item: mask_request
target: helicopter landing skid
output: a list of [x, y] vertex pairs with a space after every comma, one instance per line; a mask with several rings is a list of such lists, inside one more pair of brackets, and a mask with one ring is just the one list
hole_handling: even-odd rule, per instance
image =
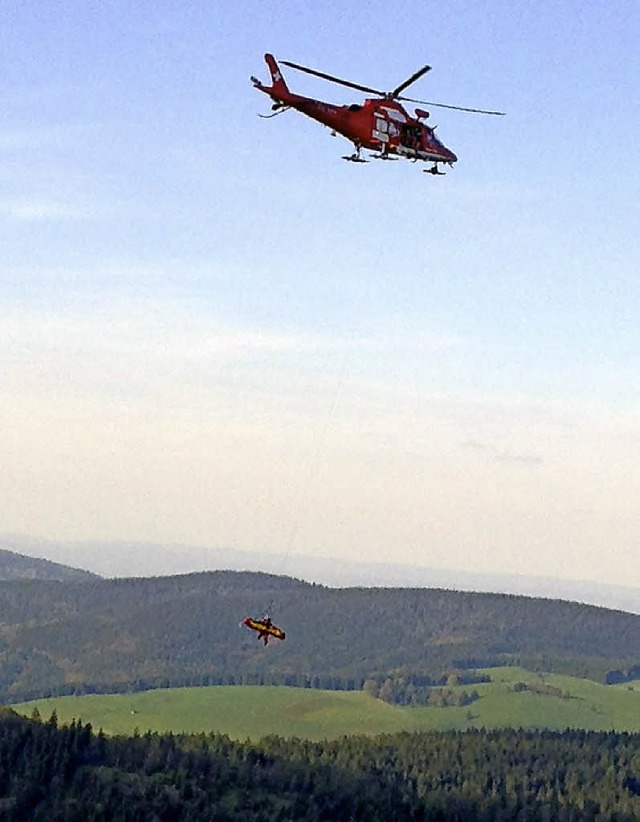
[[358, 152], [351, 155], [343, 155], [342, 158], [343, 159], [350, 162], [361, 163], [366, 163], [369, 161], [366, 159], [361, 157]]
[[284, 113], [289, 110], [290, 110], [291, 106], [286, 106], [279, 103], [275, 103], [271, 108], [273, 113], [269, 115], [258, 114], [258, 117], [265, 119], [270, 119]]
[[372, 154], [370, 155], [372, 158], [387, 161], [395, 161], [399, 159], [398, 157], [393, 157], [386, 153], [380, 153], [376, 154]]
[[423, 169], [423, 173], [428, 173], [434, 175], [441, 176], [445, 176], [446, 172], [440, 171], [437, 166], [438, 165], [434, 165], [434, 166], [428, 169]]

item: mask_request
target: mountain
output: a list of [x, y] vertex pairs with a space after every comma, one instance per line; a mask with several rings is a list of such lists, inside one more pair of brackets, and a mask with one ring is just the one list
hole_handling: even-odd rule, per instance
[[0, 549], [0, 580], [36, 579], [41, 580], [78, 581], [96, 579], [97, 575], [91, 572], [74, 568], [45, 559], [35, 558], [16, 553], [12, 551]]
[[41, 556], [108, 577], [146, 577], [219, 570], [256, 571], [275, 574], [282, 574], [333, 587], [419, 587], [513, 594], [567, 600], [640, 614], [640, 589], [592, 582], [511, 574], [491, 574], [384, 563], [347, 561], [339, 558], [305, 556], [294, 554], [275, 554], [193, 546], [127, 542], [59, 542], [23, 536], [0, 535], [0, 544], [23, 553]]
[[[444, 680], [455, 671], [457, 679], [474, 681], [474, 667], [518, 664], [526, 668], [620, 682], [640, 675], [640, 616], [573, 603], [505, 595], [426, 589], [334, 589], [285, 577], [245, 572], [220, 571], [169, 577], [68, 582], [30, 580], [0, 581], [0, 701], [18, 701], [42, 695], [94, 691], [140, 690], [171, 685], [230, 684], [280, 684], [330, 688], [361, 688], [366, 680], [398, 679], [424, 686]], [[247, 615], [258, 616], [268, 611], [288, 638], [265, 647], [239, 622]]]

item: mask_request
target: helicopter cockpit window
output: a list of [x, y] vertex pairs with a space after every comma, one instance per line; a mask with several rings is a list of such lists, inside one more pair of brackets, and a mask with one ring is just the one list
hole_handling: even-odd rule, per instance
[[388, 123], [385, 119], [381, 118], [376, 118], [376, 128], [379, 132], [387, 134], [388, 129]]

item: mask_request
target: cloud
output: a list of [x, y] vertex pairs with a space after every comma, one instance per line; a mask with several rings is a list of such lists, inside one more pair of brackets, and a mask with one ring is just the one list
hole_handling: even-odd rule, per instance
[[502, 453], [494, 454], [495, 459], [500, 462], [518, 464], [525, 466], [534, 466], [541, 465], [543, 461], [542, 457], [532, 454]]
[[474, 451], [481, 454], [494, 461], [505, 463], [526, 466], [540, 466], [544, 461], [541, 455], [532, 453], [505, 451], [496, 446], [487, 444], [476, 440], [468, 440], [462, 443], [462, 448]]
[[100, 351], [124, 353], [135, 356], [136, 352], [158, 352], [166, 362], [167, 358], [180, 359], [245, 358], [262, 351], [308, 351], [323, 345], [321, 338], [308, 334], [299, 334], [222, 325], [214, 318], [197, 317], [159, 300], [148, 300], [135, 306], [120, 306], [117, 301], [98, 307], [85, 315], [73, 310], [43, 311], [26, 308], [17, 308], [7, 311], [0, 332], [0, 340], [19, 342], [45, 350], [73, 351], [86, 346], [94, 355]]
[[[183, 362], [249, 360], [262, 354], [283, 354], [301, 356], [344, 351], [377, 353], [382, 351], [403, 354], [406, 350], [436, 352], [460, 347], [463, 340], [453, 335], [435, 334], [431, 336], [422, 332], [400, 331], [377, 335], [341, 334], [267, 327], [223, 321], [199, 307], [196, 301], [184, 301], [181, 306], [170, 299], [142, 297], [133, 302], [125, 295], [107, 297], [99, 302], [87, 300], [84, 308], [76, 303], [59, 305], [48, 310], [19, 305], [5, 306], [0, 342], [18, 344], [34, 350], [68, 352], [89, 350], [93, 356], [103, 353], [125, 354], [135, 360], [139, 355], [160, 357], [163, 362]], [[123, 272], [119, 282], [141, 280], [148, 285], [171, 276], [165, 272], [148, 269], [136, 269]], [[35, 207], [18, 212], [26, 219], [37, 219], [55, 211]], [[112, 274], [107, 270], [98, 280], [106, 282]], [[71, 277], [68, 271], [59, 274]]]
[[86, 219], [92, 216], [91, 212], [87, 209], [71, 205], [67, 203], [43, 200], [17, 200], [15, 201], [0, 201], [0, 214], [8, 218], [23, 221], [69, 220]]
[[211, 401], [211, 392], [233, 384], [237, 395], [275, 393], [279, 383], [283, 392], [291, 389], [292, 377], [288, 380], [281, 375], [290, 367], [295, 371], [313, 351], [322, 350], [322, 339], [306, 334], [227, 326], [211, 318], [196, 317], [160, 301], [147, 301], [135, 307], [119, 308], [112, 304], [99, 307], [84, 315], [69, 310], [56, 313], [24, 308], [7, 309], [0, 330], [0, 354], [4, 366], [3, 381], [5, 389], [16, 393], [60, 398], [65, 396], [105, 402], [132, 401], [162, 405], [179, 403], [201, 408]]
[[[158, 300], [99, 305], [83, 315], [77, 307], [57, 313], [21, 307], [6, 311], [0, 329], [0, 360], [3, 364], [3, 391], [0, 396], [3, 529], [82, 537], [158, 538], [253, 548], [292, 546], [315, 554], [330, 550], [356, 558], [367, 553], [409, 562], [567, 574], [578, 564], [588, 578], [634, 578], [638, 529], [637, 499], [640, 492], [637, 453], [621, 435], [638, 435], [637, 419], [628, 423], [512, 397], [434, 394], [427, 385], [402, 383], [395, 368], [357, 369], [358, 358], [376, 361], [380, 339], [363, 337], [345, 365], [342, 346], [354, 346], [353, 340], [231, 324]], [[430, 337], [409, 334], [391, 339], [428, 346]], [[411, 352], [399, 347], [397, 364]], [[613, 550], [621, 556], [614, 565], [609, 559]]]
[[95, 127], [87, 124], [74, 124], [67, 123], [49, 126], [20, 126], [13, 128], [6, 128], [0, 132], [0, 152], [7, 153], [22, 152], [43, 149], [52, 150], [50, 149], [72, 148], [78, 144], [85, 145], [87, 141], [95, 132]]
[[62, 124], [50, 127], [21, 127], [0, 131], [0, 179], [3, 197], [0, 201], [0, 216], [20, 221], [70, 220], [85, 219], [96, 215], [95, 201], [97, 194], [97, 182], [101, 175], [100, 163], [96, 163], [94, 147], [101, 144], [97, 129], [92, 126]]

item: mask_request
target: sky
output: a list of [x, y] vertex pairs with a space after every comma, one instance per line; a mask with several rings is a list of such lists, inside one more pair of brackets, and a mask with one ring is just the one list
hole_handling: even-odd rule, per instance
[[[578, 4], [409, 0], [404, 3], [257, 3], [7, 0], [0, 35], [0, 531], [59, 540], [120, 540], [169, 543], [458, 569], [551, 576], [640, 587], [640, 401], [640, 257], [638, 243], [640, 176], [640, 8], [635, 0]], [[443, 177], [431, 177], [409, 162], [350, 164], [339, 159], [351, 146], [293, 111], [268, 121], [269, 101], [250, 86], [250, 74], [267, 80], [264, 52], [367, 85], [392, 89], [427, 62], [434, 69], [409, 89], [417, 98], [508, 112], [503, 118], [432, 109], [432, 123], [460, 161]], [[361, 102], [362, 94], [283, 68], [292, 90], [335, 103]]]

